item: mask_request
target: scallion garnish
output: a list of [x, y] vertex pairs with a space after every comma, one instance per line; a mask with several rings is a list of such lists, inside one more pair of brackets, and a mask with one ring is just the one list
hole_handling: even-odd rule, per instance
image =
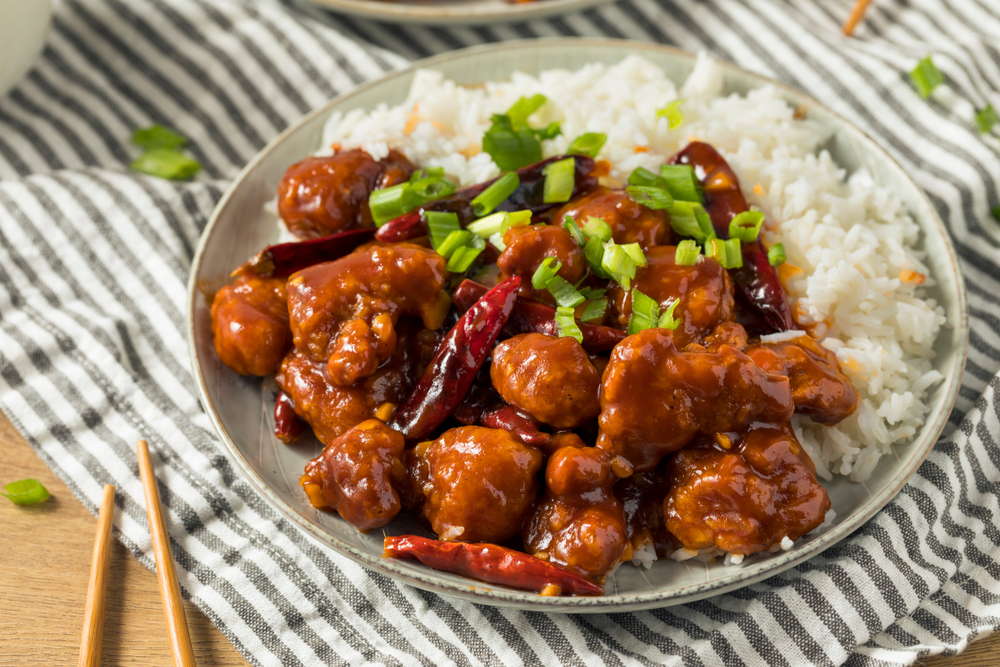
[[665, 181], [653, 172], [643, 167], [638, 167], [628, 177], [627, 182], [629, 185], [646, 187], [653, 187], [666, 188]]
[[549, 140], [561, 135], [561, 126], [558, 121], [554, 121], [544, 128], [533, 130], [535, 135], [538, 140]]
[[997, 113], [993, 108], [992, 105], [988, 105], [976, 114], [976, 124], [981, 133], [986, 134], [990, 132], [995, 124], [1000, 120]]
[[625, 289], [629, 289], [631, 279], [635, 279], [636, 269], [636, 264], [627, 251], [621, 246], [609, 241], [604, 244], [604, 251], [601, 263], [601, 268]]
[[578, 245], [583, 246], [587, 243], [587, 239], [583, 232], [572, 217], [567, 215], [564, 219], [563, 223], [563, 227], [570, 235], [577, 244]]
[[428, 227], [430, 240], [433, 248], [437, 249], [452, 232], [457, 231], [461, 229], [457, 214], [449, 212], [427, 211], [423, 214]]
[[457, 249], [470, 245], [477, 236], [468, 230], [458, 230], [450, 233], [439, 245], [436, 250], [443, 257], [450, 258]]
[[574, 309], [570, 307], [560, 307], [556, 307], [555, 316], [555, 321], [557, 334], [561, 337], [572, 337], [582, 344], [583, 341], [582, 333], [576, 322]]
[[466, 229], [484, 238], [489, 238], [496, 234], [504, 234], [509, 228], [526, 225], [531, 220], [531, 211], [526, 210], [511, 212], [497, 212], [468, 224]]
[[583, 227], [583, 231], [586, 236], [591, 239], [596, 238], [603, 242], [609, 241], [612, 237], [612, 230], [609, 224], [602, 219], [594, 217], [589, 217]]
[[491, 212], [511, 195], [516, 190], [520, 183], [519, 175], [515, 172], [511, 171], [500, 177], [472, 200], [471, 205], [477, 216], [481, 217], [485, 216]]
[[697, 263], [701, 253], [701, 249], [695, 241], [688, 239], [681, 241], [678, 245], [675, 254], [675, 263], [680, 266], [693, 266]]
[[576, 155], [584, 155], [595, 159], [596, 157], [607, 140], [607, 135], [602, 133], [585, 133], [576, 138], [570, 145], [567, 150], [567, 154]]
[[602, 319], [604, 316], [607, 308], [608, 302], [606, 298], [601, 298], [590, 301], [584, 309], [580, 316], [579, 320], [586, 322]]
[[716, 238], [707, 242], [705, 246], [705, 255], [718, 261], [724, 268], [729, 269], [739, 268], [743, 266], [741, 245], [739, 239], [732, 239], [724, 240]]
[[588, 239], [584, 247], [584, 254], [590, 268], [591, 272], [599, 278], [606, 279], [610, 277], [607, 272], [603, 269], [602, 264], [605, 250], [603, 242], [598, 237], [593, 237]]
[[660, 170], [660, 176], [667, 191], [672, 195], [675, 200], [679, 200], [699, 203], [703, 201], [701, 190], [701, 185], [696, 176], [693, 167], [689, 165], [661, 165]]
[[659, 317], [657, 325], [659, 328], [663, 328], [671, 330], [676, 330], [680, 324], [680, 321], [674, 317], [674, 312], [679, 303], [679, 300], [674, 300], [671, 304]]
[[657, 301], [644, 294], [637, 288], [633, 288], [631, 294], [631, 301], [632, 313], [629, 320], [627, 330], [628, 335], [633, 335], [643, 330], [658, 326], [659, 316], [659, 305]]
[[541, 140], [554, 138], [562, 132], [558, 122], [551, 123], [544, 129], [534, 130], [527, 125], [527, 119], [547, 102], [545, 95], [538, 94], [528, 98], [522, 97], [504, 114], [493, 115], [491, 127], [484, 135], [482, 143], [484, 152], [488, 153], [502, 171], [511, 171], [542, 159]]
[[201, 168], [200, 163], [173, 149], [163, 148], [153, 148], [145, 152], [130, 164], [130, 168], [135, 171], [170, 180], [185, 180], [194, 176]]
[[547, 101], [547, 97], [541, 94], [537, 94], [530, 97], [522, 97], [509, 108], [506, 114], [513, 128], [518, 129], [526, 125], [528, 117], [540, 109]]
[[562, 265], [561, 261], [556, 258], [556, 257], [545, 257], [534, 273], [531, 280], [533, 287], [537, 290], [545, 289], [546, 285], [550, 279], [556, 276]]
[[461, 247], [454, 251], [447, 264], [446, 269], [451, 272], [456, 273], [463, 273], [469, 269], [472, 264], [485, 247], [485, 243], [479, 236], [473, 236], [474, 242], [478, 240], [478, 247], [475, 245], [469, 245]]
[[571, 157], [551, 163], [544, 168], [543, 173], [545, 177], [543, 192], [543, 203], [561, 203], [569, 201], [572, 195], [575, 183], [575, 159]]
[[545, 287], [549, 292], [560, 307], [574, 307], [582, 304], [585, 300], [584, 296], [570, 283], [556, 274], [546, 282]]
[[650, 186], [633, 186], [626, 186], [626, 193], [633, 201], [650, 209], [658, 210], [669, 209], [673, 204], [673, 198], [666, 190], [660, 187]]
[[749, 210], [738, 214], [731, 219], [729, 227], [729, 237], [738, 239], [744, 243], [752, 243], [756, 241], [765, 217], [763, 212], [759, 211]]
[[166, 127], [158, 124], [155, 124], [147, 128], [136, 129], [133, 134], [132, 142], [140, 147], [148, 150], [161, 148], [162, 149], [179, 149], [186, 145], [189, 141], [184, 136], [180, 135]]
[[16, 504], [23, 505], [27, 505], [41, 503], [50, 497], [48, 490], [36, 479], [24, 479], [7, 484], [4, 488], [6, 493], [0, 491], [0, 494], [6, 497]]
[[716, 236], [707, 214], [700, 203], [679, 200], [675, 200], [670, 215], [670, 224], [674, 231], [680, 235], [693, 238], [698, 242], [702, 244]]
[[[768, 259], [771, 266], [778, 266], [782, 264], [786, 261], [786, 255], [784, 247], [782, 243], [776, 243], [769, 248], [768, 253]], [[998, 216], [998, 220], [1000, 220], [1000, 216]], [[996, 215], [997, 211], [993, 213]]]
[[634, 243], [624, 244], [620, 246], [630, 257], [638, 267], [643, 267], [647, 266], [647, 261], [639, 243], [635, 242]]
[[922, 98], [927, 99], [935, 88], [939, 85], [944, 82], [944, 77], [933, 62], [930, 55], [920, 60], [914, 70], [910, 72], [910, 77], [916, 87], [917, 91]]
[[386, 188], [373, 191], [368, 199], [373, 221], [380, 226], [429, 202], [453, 193], [457, 189], [453, 183], [444, 178], [443, 169], [438, 168], [418, 171], [420, 177]]
[[595, 288], [586, 287], [582, 288], [578, 288], [587, 300], [596, 300], [605, 296], [607, 290], [604, 288]]
[[670, 102], [665, 108], [657, 110], [657, 118], [664, 117], [668, 119], [668, 128], [673, 129], [679, 126], [683, 121], [683, 115], [679, 109], [680, 104], [684, 101], [681, 99]]

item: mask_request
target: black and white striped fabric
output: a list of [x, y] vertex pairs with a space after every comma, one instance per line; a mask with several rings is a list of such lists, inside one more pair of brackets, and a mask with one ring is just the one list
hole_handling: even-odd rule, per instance
[[[145, 436], [162, 462], [160, 476], [182, 588], [254, 665], [378, 664], [395, 665], [904, 665], [926, 654], [959, 651], [977, 636], [1000, 627], [1000, 225], [989, 214], [999, 204], [1000, 138], [977, 134], [970, 111], [990, 103], [1000, 109], [1000, 7], [995, 0], [876, 0], [856, 38], [847, 40], [838, 31], [854, 0], [630, 0], [545, 21], [478, 28], [399, 27], [325, 15], [311, 7], [233, 0], [60, 0], [47, 48], [36, 68], [0, 104], [0, 405], [38, 452], [93, 512], [105, 482], [119, 486], [116, 526], [120, 539], [149, 567], [153, 561], [132, 443]], [[685, 606], [633, 614], [574, 616], [525, 613], [463, 603], [408, 588], [319, 548], [275, 512], [242, 481], [224, 454], [196, 397], [184, 333], [185, 282], [198, 235], [227, 184], [258, 149], [306, 111], [413, 58], [483, 42], [548, 35], [597, 35], [655, 41], [712, 53], [799, 87], [875, 136], [927, 192], [953, 234], [968, 283], [972, 321], [970, 358], [949, 437], [941, 441], [899, 496], [854, 536], [803, 565], [743, 590]], [[191, 152], [205, 167], [193, 183], [172, 183], [130, 173], [132, 130], [162, 122], [192, 139]], [[905, 74], [931, 52], [958, 100], [951, 105], [919, 100]]]

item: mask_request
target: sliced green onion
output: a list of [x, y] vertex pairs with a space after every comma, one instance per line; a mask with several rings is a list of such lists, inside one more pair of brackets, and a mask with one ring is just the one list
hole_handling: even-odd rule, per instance
[[444, 171], [443, 167], [428, 167], [424, 168], [418, 169], [413, 172], [408, 180], [412, 183], [431, 177], [436, 178], [444, 178]]
[[441, 175], [430, 175], [409, 184], [408, 195], [415, 203], [410, 210], [430, 201], [435, 200], [452, 193], [456, 190], [456, 186]]
[[663, 188], [652, 186], [628, 186], [625, 191], [631, 200], [650, 209], [657, 210], [669, 209], [673, 204], [673, 197]]
[[628, 185], [648, 187], [656, 187], [665, 188], [665, 182], [655, 173], [643, 167], [638, 167], [628, 177], [627, 181]]
[[472, 243], [474, 238], [479, 238], [471, 232], [466, 230], [452, 231], [437, 248], [437, 252], [443, 257], [450, 258], [457, 249], [463, 247], [468, 246]]
[[1000, 121], [997, 112], [993, 109], [992, 105], [988, 105], [976, 114], [976, 124], [981, 133], [986, 134], [990, 132], [995, 124]]
[[665, 108], [657, 110], [657, 118], [662, 117], [666, 117], [668, 121], [668, 128], [673, 129], [679, 126], [683, 121], [683, 115], [679, 109], [680, 104], [684, 101], [681, 99], [670, 102]]
[[701, 249], [695, 241], [687, 239], [681, 241], [678, 245], [675, 254], [675, 263], [680, 266], [695, 266], [701, 253]]
[[538, 140], [550, 140], [562, 134], [560, 122], [554, 121], [544, 128], [533, 130], [534, 134]]
[[450, 194], [456, 190], [456, 186], [443, 177], [443, 170], [433, 169], [433, 174], [425, 175], [420, 178], [385, 188], [373, 191], [369, 198], [369, 207], [374, 221], [378, 226], [407, 213], [429, 202]]
[[680, 200], [701, 203], [703, 200], [701, 190], [701, 185], [696, 176], [693, 167], [689, 165], [661, 165], [660, 170], [660, 175], [667, 189], [675, 200]]
[[944, 77], [934, 64], [929, 54], [928, 56], [920, 60], [914, 70], [910, 72], [910, 77], [916, 87], [919, 94], [922, 98], [927, 99], [935, 88], [939, 85], [944, 82]]
[[629, 320], [627, 330], [628, 335], [633, 335], [643, 330], [658, 326], [659, 314], [659, 305], [657, 301], [644, 294], [637, 288], [633, 288], [631, 295], [632, 313]]
[[200, 163], [172, 149], [162, 148], [155, 148], [146, 151], [130, 164], [131, 170], [169, 180], [185, 180], [194, 176], [201, 168]]
[[24, 479], [7, 484], [4, 488], [6, 493], [0, 492], [0, 494], [6, 497], [16, 504], [23, 505], [27, 505], [41, 503], [50, 497], [48, 490], [36, 479]]
[[556, 258], [556, 257], [545, 257], [534, 273], [531, 280], [533, 287], [537, 290], [545, 289], [547, 282], [551, 279], [556, 276], [562, 265], [561, 261]]
[[526, 127], [514, 129], [511, 124], [511, 120], [505, 115], [493, 115], [491, 128], [484, 134], [482, 142], [483, 151], [489, 154], [497, 165], [502, 171], [511, 171], [542, 159], [542, 153], [541, 144], [531, 129]]
[[598, 300], [605, 296], [607, 290], [604, 288], [595, 288], [585, 287], [583, 288], [578, 288], [581, 293], [589, 300]]
[[594, 237], [588, 240], [584, 247], [584, 254], [590, 268], [593, 273], [600, 278], [605, 279], [610, 277], [602, 267], [602, 263], [604, 255], [604, 245], [600, 238]]
[[505, 115], [509, 118], [511, 125], [515, 130], [519, 129], [527, 124], [527, 119], [544, 105], [547, 100], [546, 96], [539, 94], [529, 97], [522, 97], [512, 106], [509, 109]]
[[575, 312], [573, 308], [560, 306], [556, 308], [555, 315], [555, 321], [557, 334], [561, 337], [574, 337], [578, 342], [583, 343], [583, 338], [582, 333], [575, 319]]
[[451, 272], [456, 273], [463, 273], [468, 270], [475, 260], [484, 249], [485, 243], [478, 237], [472, 237], [478, 239], [481, 247], [468, 246], [464, 246], [457, 249], [452, 255], [448, 262], [446, 269]]
[[508, 228], [515, 227], [526, 226], [530, 224], [532, 217], [532, 210], [521, 210], [508, 213], [507, 224]]
[[584, 234], [589, 238], [598, 238], [604, 243], [612, 238], [612, 230], [609, 224], [602, 219], [594, 217], [589, 217], [583, 227]]
[[507, 199], [520, 185], [519, 175], [512, 171], [503, 175], [472, 200], [471, 205], [477, 216], [482, 217], [488, 214]]
[[635, 243], [624, 244], [620, 246], [623, 250], [625, 250], [638, 267], [643, 267], [647, 266], [647, 260], [640, 246], [637, 242]]
[[709, 241], [705, 247], [705, 253], [707, 257], [714, 258], [726, 269], [733, 269], [742, 267], [742, 251], [739, 239], [732, 239], [724, 240], [715, 238]]
[[[784, 247], [782, 243], [776, 243], [769, 248], [768, 253], [768, 259], [771, 266], [778, 266], [782, 264], [786, 261], [786, 255]], [[993, 215], [997, 215], [998, 211], [996, 208]], [[1000, 216], [996, 217], [1000, 220]]]
[[133, 134], [132, 141], [135, 144], [147, 150], [159, 148], [168, 149], [180, 149], [188, 143], [188, 139], [166, 127], [158, 124], [155, 124], [147, 128], [136, 129]]
[[604, 318], [608, 303], [608, 300], [604, 298], [589, 301], [581, 314], [579, 320], [587, 322]]
[[587, 239], [583, 232], [572, 217], [567, 215], [564, 219], [563, 223], [563, 227], [570, 235], [577, 244], [581, 246], [586, 245]]
[[584, 296], [573, 287], [569, 282], [557, 275], [550, 278], [545, 286], [556, 302], [561, 307], [574, 307], [582, 304], [585, 300]]
[[673, 301], [669, 307], [659, 316], [657, 327], [672, 330], [676, 330], [680, 324], [680, 320], [674, 318], [674, 312], [679, 303], [679, 299]]
[[607, 140], [607, 135], [603, 133], [585, 133], [576, 138], [570, 145], [567, 150], [567, 154], [576, 155], [574, 154], [584, 155], [593, 158], [597, 156]]
[[436, 248], [453, 232], [461, 229], [457, 214], [449, 212], [428, 211], [423, 214], [428, 227], [432, 247]]
[[635, 279], [636, 265], [631, 256], [620, 246], [611, 241], [605, 243], [601, 266], [609, 275], [625, 289], [629, 289], [631, 279]]
[[738, 214], [731, 219], [729, 227], [729, 237], [738, 239], [744, 243], [752, 243], [756, 241], [765, 218], [764, 212], [759, 211], [749, 210]]
[[507, 247], [503, 240], [504, 234], [497, 233], [492, 235], [487, 239], [498, 251], [502, 253]]
[[716, 236], [710, 220], [700, 203], [679, 200], [675, 200], [670, 215], [670, 224], [674, 231], [680, 235], [693, 238], [699, 243], [703, 243]]
[[543, 193], [543, 203], [566, 203], [571, 198], [575, 184], [575, 159], [571, 157], [551, 163], [544, 168], [543, 173], [545, 177]]

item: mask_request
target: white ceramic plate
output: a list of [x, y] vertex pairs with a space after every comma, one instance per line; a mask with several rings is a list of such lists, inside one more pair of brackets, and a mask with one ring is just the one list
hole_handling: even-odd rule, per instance
[[339, 13], [387, 22], [444, 25], [466, 25], [502, 23], [533, 20], [554, 15], [578, 11], [600, 4], [604, 4], [612, 0], [534, 0], [510, 3], [506, 0], [310, 0], [315, 3]]
[[[245, 168], [218, 205], [201, 240], [190, 275], [190, 350], [202, 400], [221, 438], [247, 479], [273, 506], [325, 546], [393, 578], [418, 587], [483, 603], [543, 611], [588, 612], [643, 609], [687, 602], [750, 584], [804, 561], [852, 533], [889, 501], [918, 467], [944, 427], [959, 388], [969, 339], [966, 296], [951, 241], [929, 202], [897, 164], [867, 136], [813, 100], [785, 86], [780, 87], [792, 105], [807, 107], [808, 117], [829, 127], [833, 133], [828, 148], [840, 165], [851, 171], [864, 167], [878, 183], [891, 189], [904, 203], [923, 230], [922, 244], [937, 283], [930, 293], [946, 310], [949, 327], [943, 329], [937, 342], [935, 366], [945, 378], [933, 393], [925, 425], [911, 443], [896, 448], [898, 457], [884, 457], [865, 486], [839, 478], [826, 484], [838, 518], [825, 534], [800, 540], [791, 551], [750, 556], [739, 567], [658, 562], [649, 570], [624, 564], [606, 584], [607, 595], [600, 598], [546, 598], [431, 570], [416, 562], [382, 559], [383, 530], [364, 535], [334, 514], [313, 510], [297, 481], [306, 462], [322, 450], [312, 436], [290, 447], [272, 437], [273, 382], [238, 376], [222, 365], [214, 353], [208, 307], [197, 287], [202, 281], [224, 282], [230, 271], [277, 238], [275, 219], [261, 208], [273, 195], [286, 168], [316, 150], [324, 122], [333, 110], [370, 109], [379, 103], [398, 104], [405, 99], [416, 67], [436, 69], [463, 84], [508, 78], [516, 70], [534, 73], [551, 68], [576, 69], [589, 62], [614, 63], [636, 52], [660, 66], [675, 82], [682, 82], [694, 66], [694, 56], [667, 47], [610, 40], [559, 39], [480, 47], [432, 58], [337, 98], [305, 118], [278, 137]], [[725, 91], [742, 93], [769, 81], [740, 68], [725, 66]], [[422, 532], [413, 520], [398, 518], [385, 528], [388, 535]]]

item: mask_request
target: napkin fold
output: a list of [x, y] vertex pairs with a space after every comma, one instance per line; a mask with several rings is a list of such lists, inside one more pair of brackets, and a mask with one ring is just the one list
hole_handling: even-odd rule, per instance
[[[119, 488], [118, 536], [145, 565], [153, 564], [133, 443], [147, 437], [157, 461], [182, 589], [254, 665], [373, 664], [396, 665], [905, 665], [923, 655], [958, 651], [977, 636], [1000, 627], [1000, 448], [1000, 223], [989, 216], [999, 202], [1000, 139], [977, 133], [969, 111], [1000, 102], [1000, 6], [983, 0], [890, 0], [874, 3], [855, 39], [838, 31], [852, 4], [849, 0], [627, 0], [543, 21], [478, 27], [397, 26], [329, 15], [312, 6], [248, 0], [63, 0], [57, 6], [49, 43], [38, 65], [0, 104], [0, 406], [41, 456], [93, 513], [105, 482]], [[871, 134], [925, 190], [954, 238], [968, 284], [972, 327], [970, 356], [949, 436], [941, 440], [903, 491], [860, 531], [814, 559], [753, 586], [691, 604], [638, 613], [581, 616], [528, 613], [467, 603], [406, 587], [317, 546], [266, 504], [230, 465], [197, 398], [185, 340], [186, 280], [199, 234], [228, 183], [264, 144], [308, 110], [415, 58], [478, 43], [549, 35], [590, 35], [656, 41], [693, 51], [704, 50], [800, 88]], [[189, 151], [204, 167], [193, 183], [171, 183], [130, 172], [132, 130], [157, 122], [191, 138]], [[928, 52], [945, 75], [954, 99], [921, 101], [905, 75]]]

